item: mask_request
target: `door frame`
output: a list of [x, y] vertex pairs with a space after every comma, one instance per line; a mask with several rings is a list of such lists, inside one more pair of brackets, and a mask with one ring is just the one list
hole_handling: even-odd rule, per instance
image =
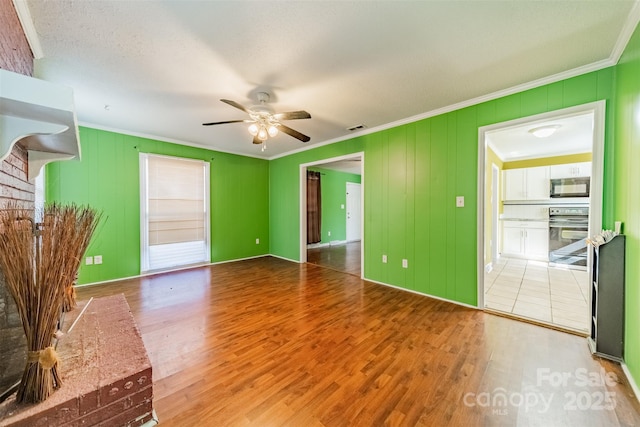
[[492, 182], [492, 190], [491, 188], [492, 195], [491, 204], [492, 220], [491, 253], [492, 264], [498, 260], [499, 253], [498, 249], [500, 241], [499, 223], [498, 219], [499, 213], [499, 204], [500, 196], [499, 192], [500, 188], [499, 183], [500, 176], [499, 167], [493, 163], [491, 164]]
[[306, 181], [307, 167], [320, 166], [327, 163], [358, 158], [361, 160], [361, 242], [361, 270], [360, 277], [364, 279], [364, 216], [365, 172], [365, 152], [358, 152], [331, 158], [327, 158], [307, 163], [303, 163], [299, 165], [299, 222], [300, 226], [299, 231], [299, 255], [300, 263], [307, 263], [307, 228]]
[[[602, 226], [603, 189], [605, 130], [606, 100], [601, 100], [589, 103], [513, 120], [480, 127], [478, 129], [478, 182], [477, 195], [478, 199], [477, 208], [477, 305], [479, 309], [484, 309], [484, 279], [485, 221], [486, 166], [486, 133], [504, 128], [523, 125], [543, 121], [587, 113], [593, 113], [594, 117], [592, 151], [592, 169], [590, 193], [591, 193], [590, 204], [589, 233], [592, 234], [600, 230]], [[591, 254], [590, 251], [587, 263], [587, 271], [591, 277]]]

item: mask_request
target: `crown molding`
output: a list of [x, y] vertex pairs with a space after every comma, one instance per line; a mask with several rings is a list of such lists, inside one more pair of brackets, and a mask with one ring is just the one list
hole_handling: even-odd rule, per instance
[[78, 126], [99, 130], [116, 133], [124, 135], [164, 142], [191, 147], [207, 150], [213, 152], [235, 155], [263, 160], [270, 160], [264, 157], [226, 150], [224, 150], [201, 144], [170, 138], [163, 137], [151, 134], [136, 132], [118, 128], [100, 125], [91, 122], [79, 121]]

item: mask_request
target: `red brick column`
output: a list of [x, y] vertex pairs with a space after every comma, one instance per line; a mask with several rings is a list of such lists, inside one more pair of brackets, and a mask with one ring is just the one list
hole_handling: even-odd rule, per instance
[[[0, 393], [19, 380], [24, 364], [26, 342], [15, 304], [5, 286], [3, 278], [0, 274], [0, 332], [6, 339], [0, 340], [0, 354], [3, 359], [3, 364], [6, 369], [0, 377]], [[11, 0], [0, 0], [0, 68], [29, 76], [33, 76], [33, 56], [14, 7]], [[7, 158], [0, 163], [0, 209], [9, 201], [14, 201], [22, 207], [29, 209], [34, 209], [34, 185], [27, 181], [28, 171], [28, 152], [18, 143]]]
[[[0, 51], [0, 68], [10, 71], [31, 76], [33, 75], [33, 56], [29, 45], [12, 2], [12, 0], [0, 0]], [[28, 165], [27, 158], [27, 152], [17, 143], [9, 157], [4, 160], [0, 166], [0, 208], [9, 200], [15, 200], [22, 206], [28, 208], [34, 208], [34, 186], [27, 182]]]
[[0, 0], [0, 28], [3, 28], [0, 32], [0, 68], [21, 74], [33, 76], [33, 56], [29, 45], [12, 2], [12, 0]]

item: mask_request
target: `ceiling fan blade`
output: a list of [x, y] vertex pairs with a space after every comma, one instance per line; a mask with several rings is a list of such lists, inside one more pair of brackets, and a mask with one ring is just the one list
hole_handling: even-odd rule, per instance
[[245, 107], [235, 101], [224, 99], [219, 100], [242, 111], [248, 114], [249, 114], [249, 109], [248, 111]]
[[288, 120], [303, 119], [307, 119], [311, 118], [311, 115], [307, 112], [303, 110], [299, 111], [297, 111], [280, 113], [274, 114], [274, 117], [279, 120]]
[[299, 132], [291, 128], [280, 123], [278, 126], [279, 130], [280, 130], [285, 133], [304, 142], [308, 142], [310, 139], [310, 137]]
[[203, 123], [203, 126], [208, 126], [215, 125], [232, 123], [247, 122], [247, 120], [231, 120], [227, 121], [213, 122], [207, 123]]
[[257, 135], [253, 137], [253, 144], [261, 144], [264, 142], [258, 138]]

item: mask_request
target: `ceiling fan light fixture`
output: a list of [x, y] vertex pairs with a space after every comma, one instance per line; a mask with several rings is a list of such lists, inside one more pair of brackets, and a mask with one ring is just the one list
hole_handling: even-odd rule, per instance
[[267, 140], [268, 136], [268, 133], [266, 129], [262, 126], [259, 130], [257, 136], [258, 139], [262, 141], [263, 141]]
[[279, 113], [275, 113], [272, 107], [266, 104], [269, 99], [269, 95], [265, 92], [260, 92], [258, 95], [259, 104], [248, 108], [234, 101], [227, 99], [220, 99], [220, 101], [239, 110], [249, 115], [249, 119], [241, 120], [231, 120], [203, 123], [204, 126], [220, 125], [230, 123], [249, 123], [247, 130], [253, 137], [253, 144], [262, 145], [262, 150], [266, 150], [266, 141], [270, 138], [276, 137], [281, 131], [286, 134], [303, 142], [308, 142], [311, 138], [279, 122], [283, 120], [311, 119], [311, 115], [304, 110]]
[[541, 126], [530, 129], [528, 132], [535, 136], [539, 138], [546, 138], [554, 134], [561, 126], [562, 125], [543, 125], [545, 126]]

